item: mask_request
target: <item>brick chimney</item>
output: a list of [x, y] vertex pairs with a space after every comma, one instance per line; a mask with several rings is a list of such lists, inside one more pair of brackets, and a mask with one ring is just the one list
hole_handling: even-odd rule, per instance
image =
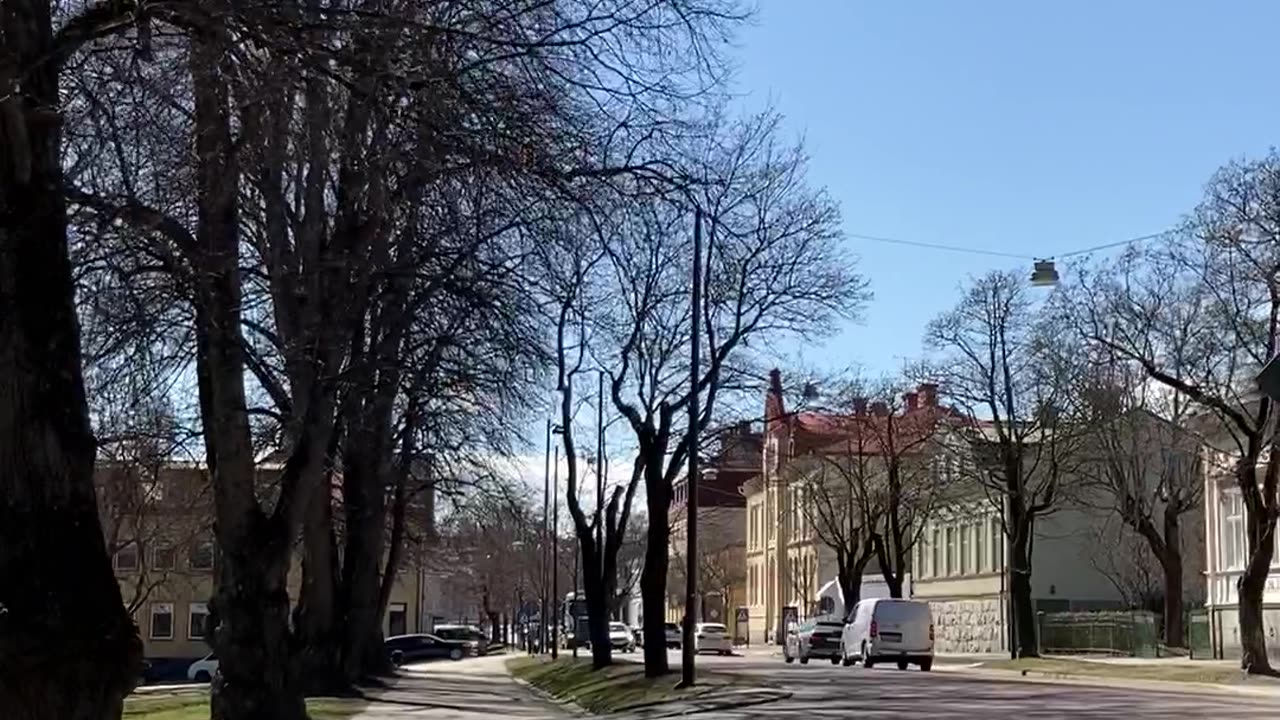
[[871, 404], [871, 410], [873, 415], [877, 417], [887, 417], [889, 414], [889, 409], [887, 403], [880, 401], [876, 401]]
[[862, 397], [855, 397], [852, 401], [854, 413], [854, 416], [861, 417], [866, 415], [868, 402], [866, 398]]
[[938, 385], [933, 383], [922, 383], [918, 385], [917, 391], [924, 407], [936, 407], [938, 403], [937, 390], [938, 392]]
[[903, 395], [905, 411], [909, 413], [918, 410], [918, 394], [915, 392], [908, 392]]

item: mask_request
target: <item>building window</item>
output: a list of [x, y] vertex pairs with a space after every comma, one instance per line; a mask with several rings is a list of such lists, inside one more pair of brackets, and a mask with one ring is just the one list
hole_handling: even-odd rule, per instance
[[176, 555], [174, 547], [167, 543], [157, 543], [152, 549], [152, 567], [157, 570], [170, 570], [174, 569], [176, 562]]
[[971, 547], [970, 536], [972, 525], [968, 523], [962, 525], [958, 528], [959, 538], [959, 555], [960, 559], [959, 568], [959, 573], [966, 575], [972, 573], [972, 562], [970, 553]]
[[990, 559], [988, 547], [989, 534], [982, 524], [975, 524], [973, 528], [974, 529], [975, 557], [975, 571], [979, 573], [990, 572]]
[[191, 603], [189, 606], [189, 615], [188, 638], [194, 640], [204, 639], [207, 633], [208, 609], [206, 603]]
[[931, 559], [930, 574], [936, 577], [944, 575], [945, 573], [942, 556], [943, 546], [941, 540], [941, 530], [935, 527], [931, 532], [932, 538], [930, 544], [932, 558]]
[[214, 551], [212, 541], [198, 541], [192, 544], [189, 561], [192, 569], [201, 570], [208, 570], [213, 568]]
[[1243, 569], [1246, 561], [1247, 549], [1244, 528], [1244, 508], [1242, 498], [1238, 493], [1227, 493], [1225, 497], [1225, 520], [1222, 527], [1222, 536], [1220, 540], [1221, 555], [1223, 568], [1227, 570], [1236, 570]]
[[1004, 560], [1005, 540], [1000, 518], [993, 518], [991, 522], [991, 540], [992, 547], [991, 552], [993, 559], [993, 571], [1004, 571]]
[[388, 636], [397, 636], [407, 634], [407, 603], [390, 603], [388, 607]]
[[115, 554], [115, 566], [117, 570], [124, 571], [137, 571], [139, 564], [138, 546], [136, 542], [130, 541], [117, 550]]
[[173, 603], [152, 603], [150, 619], [150, 638], [154, 640], [173, 640]]
[[957, 558], [957, 554], [956, 535], [955, 528], [950, 526], [945, 529], [946, 545], [946, 564], [945, 575], [953, 575], [957, 573], [959, 569]]

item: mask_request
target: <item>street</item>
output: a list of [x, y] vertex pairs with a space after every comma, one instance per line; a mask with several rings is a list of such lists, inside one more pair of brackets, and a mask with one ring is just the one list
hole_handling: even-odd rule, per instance
[[914, 668], [902, 672], [892, 665], [866, 670], [859, 666], [846, 668], [816, 661], [806, 666], [785, 664], [780, 657], [752, 654], [743, 657], [699, 657], [700, 667], [755, 676], [794, 693], [790, 699], [755, 707], [709, 712], [701, 715], [705, 720], [763, 718], [902, 718], [906, 717], [949, 718], [1086, 718], [1092, 720], [1140, 718], [1200, 718], [1218, 716], [1237, 718], [1273, 718], [1280, 714], [1280, 700], [1215, 693], [1189, 693], [1033, 682], [1019, 679], [994, 680], [936, 667], [929, 674]]

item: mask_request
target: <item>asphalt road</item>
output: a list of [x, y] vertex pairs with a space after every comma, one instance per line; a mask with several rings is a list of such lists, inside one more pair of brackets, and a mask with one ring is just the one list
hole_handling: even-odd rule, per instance
[[1115, 687], [1095, 687], [979, 677], [952, 670], [935, 669], [927, 674], [914, 667], [902, 672], [892, 665], [867, 670], [857, 666], [847, 668], [816, 660], [806, 666], [784, 664], [780, 657], [751, 655], [735, 657], [700, 656], [700, 666], [760, 677], [793, 693], [791, 698], [755, 707], [711, 711], [695, 715], [702, 720], [861, 718], [918, 718], [999, 720], [1005, 718], [1078, 718], [1088, 720], [1132, 720], [1150, 718], [1194, 719], [1211, 718], [1280, 718], [1280, 700], [1218, 693], [1189, 693]]

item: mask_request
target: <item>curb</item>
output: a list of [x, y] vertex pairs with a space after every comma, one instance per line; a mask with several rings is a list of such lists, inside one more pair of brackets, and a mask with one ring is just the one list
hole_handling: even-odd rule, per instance
[[704, 704], [699, 704], [695, 701], [669, 701], [631, 707], [602, 717], [621, 717], [638, 718], [642, 720], [657, 720], [661, 718], [681, 717], [701, 713], [760, 706], [791, 698], [795, 694], [789, 691], [775, 690], [767, 693], [760, 693], [760, 697], [752, 697], [738, 701], [727, 699], [718, 702], [714, 701]]
[[935, 670], [955, 674], [966, 675], [985, 680], [1004, 682], [1017, 682], [1058, 685], [1147, 690], [1197, 695], [1207, 694], [1280, 700], [1280, 685], [1273, 689], [1198, 682], [1165, 681], [1133, 678], [1106, 678], [1027, 670], [1022, 671], [985, 669], [974, 665], [954, 665], [944, 666], [934, 665]]
[[556, 706], [567, 713], [576, 717], [595, 717], [592, 713], [571, 700], [562, 700], [518, 677], [508, 672], [508, 676], [518, 685], [522, 687], [543, 702]]

